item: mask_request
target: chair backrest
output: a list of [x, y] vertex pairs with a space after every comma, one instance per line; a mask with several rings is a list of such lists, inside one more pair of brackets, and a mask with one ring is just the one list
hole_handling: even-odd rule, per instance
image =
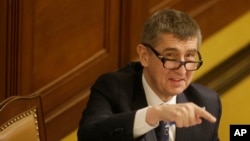
[[13, 96], [6, 99], [0, 103], [0, 141], [17, 141], [21, 140], [28, 141], [46, 141], [46, 135], [45, 130], [43, 113], [41, 101], [41, 98], [39, 94], [31, 94], [33, 95], [23, 96]]

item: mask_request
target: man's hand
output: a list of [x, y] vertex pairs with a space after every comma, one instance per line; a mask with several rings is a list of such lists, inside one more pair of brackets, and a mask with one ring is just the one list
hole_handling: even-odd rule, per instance
[[178, 127], [187, 127], [199, 124], [202, 122], [202, 118], [209, 121], [213, 123], [216, 122], [216, 118], [208, 112], [202, 107], [200, 107], [196, 105], [193, 103], [182, 103], [180, 104], [174, 104], [172, 105], [164, 104], [148, 108], [146, 116], [146, 122], [150, 125], [157, 125], [159, 121], [164, 120], [162, 121], [171, 122], [175, 122], [177, 128]]

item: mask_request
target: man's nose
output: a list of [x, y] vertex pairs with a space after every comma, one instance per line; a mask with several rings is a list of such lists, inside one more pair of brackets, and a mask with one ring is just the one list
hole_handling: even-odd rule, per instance
[[179, 68], [174, 71], [178, 72], [180, 74], [185, 74], [187, 72], [185, 66], [185, 64], [181, 64]]

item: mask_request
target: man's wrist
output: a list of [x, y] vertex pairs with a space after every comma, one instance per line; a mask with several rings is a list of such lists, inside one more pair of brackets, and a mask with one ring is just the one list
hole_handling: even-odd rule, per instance
[[146, 113], [146, 121], [149, 125], [154, 126], [158, 125], [159, 123], [159, 117], [158, 115], [159, 111], [158, 113], [159, 108], [157, 107], [155, 107], [149, 106]]

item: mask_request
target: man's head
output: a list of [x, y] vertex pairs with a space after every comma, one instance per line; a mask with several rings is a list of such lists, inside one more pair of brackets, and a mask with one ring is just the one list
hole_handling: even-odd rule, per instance
[[175, 37], [181, 40], [188, 40], [188, 39], [193, 37], [197, 37], [198, 43], [197, 41], [197, 46], [198, 48], [201, 44], [202, 38], [201, 32], [199, 26], [191, 17], [184, 13], [183, 12], [172, 9], [164, 9], [160, 10], [155, 13], [150, 17], [148, 19], [145, 23], [141, 39], [141, 43], [145, 43], [149, 44], [153, 46], [156, 46], [159, 39], [163, 33], [173, 34]]
[[199, 27], [193, 19], [186, 14], [175, 10], [166, 9], [158, 11], [154, 14], [146, 21], [143, 32], [141, 40], [141, 44], [137, 45], [137, 51], [139, 55], [141, 63], [144, 67], [143, 73], [146, 79], [150, 86], [154, 91], [162, 100], [166, 101], [174, 95], [178, 94], [185, 90], [191, 82], [195, 70], [196, 70], [200, 67], [202, 63], [200, 54], [199, 53], [199, 47], [201, 43], [201, 32]]

